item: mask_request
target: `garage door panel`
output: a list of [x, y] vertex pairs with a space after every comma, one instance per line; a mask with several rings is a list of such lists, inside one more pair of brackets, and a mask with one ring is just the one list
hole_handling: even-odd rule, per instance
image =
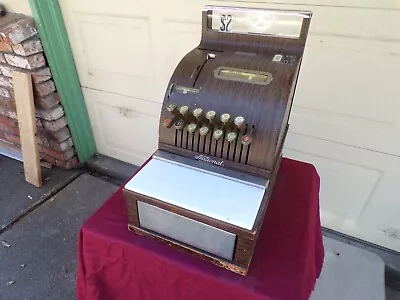
[[291, 126], [292, 132], [304, 135], [310, 136], [329, 141], [340, 143], [365, 149], [370, 149], [384, 153], [399, 155], [400, 151], [399, 136], [396, 125], [388, 122], [370, 120], [357, 117], [340, 114], [298, 106], [294, 106], [291, 116]]
[[400, 22], [398, 18], [400, 12], [396, 10], [383, 10], [357, 9], [345, 7], [331, 7], [309, 6], [306, 8], [314, 13], [311, 28], [311, 33], [334, 35], [350, 37], [353, 37], [357, 39], [367, 39], [389, 41], [400, 41], [400, 31], [393, 31], [394, 26], [398, 26]]
[[[321, 208], [332, 212], [339, 217], [346, 219], [358, 219], [369, 199], [381, 175], [379, 171], [370, 169], [364, 166], [360, 166], [338, 160], [334, 160], [328, 157], [315, 156], [315, 154], [305, 153], [294, 149], [286, 148], [285, 155], [295, 159], [312, 162], [317, 169], [320, 176], [323, 179], [320, 192], [321, 198]], [[335, 184], [324, 184], [324, 182], [335, 182]]]
[[320, 201], [323, 226], [400, 251], [400, 239], [396, 241], [389, 239], [386, 232], [388, 228], [400, 230], [398, 219], [400, 208], [398, 204], [399, 193], [393, 193], [397, 188], [400, 175], [400, 158], [372, 151], [321, 140], [310, 137], [289, 132], [287, 141], [284, 150], [284, 155], [291, 158], [312, 163], [316, 167], [321, 179]]
[[[325, 36], [319, 36], [310, 39], [304, 59], [298, 88], [296, 92], [296, 104], [353, 116], [383, 121], [390, 120], [395, 122], [398, 114], [390, 108], [397, 104], [396, 91], [390, 88], [396, 85], [398, 81], [396, 74], [400, 67], [400, 58], [388, 53], [382, 53], [381, 48], [393, 49], [392, 45], [399, 48], [400, 44], [379, 44], [377, 48], [366, 43], [346, 38], [332, 38]], [[363, 49], [359, 44], [364, 45]]]
[[393, 229], [389, 231], [385, 231], [377, 229], [372, 226], [368, 224], [362, 223], [358, 223], [354, 221], [350, 220], [346, 220], [339, 218], [330, 212], [325, 210], [321, 211], [321, 220], [323, 220], [323, 226], [356, 238], [362, 240], [397, 251], [399, 251], [400, 245], [400, 240], [398, 237], [400, 236], [392, 233], [400, 233], [397, 229]]
[[[396, 56], [391, 53], [385, 53], [380, 49], [393, 49], [392, 44], [386, 45], [382, 43], [368, 46], [364, 41], [353, 40], [340, 38], [318, 37], [318, 42], [314, 36], [311, 40], [307, 49], [296, 93], [293, 112], [291, 118], [294, 132], [368, 149], [396, 155], [400, 155], [400, 134], [399, 130], [400, 122], [400, 109], [392, 109], [399, 106], [397, 90], [391, 87], [396, 86], [398, 80], [396, 74], [400, 67], [400, 56]], [[365, 51], [355, 51], [361, 48], [360, 44], [365, 47]], [[323, 45], [328, 41], [329, 46]]]
[[100, 153], [110, 156], [138, 165], [142, 164], [155, 150], [157, 146], [159, 112], [161, 108], [159, 104], [133, 98], [97, 91], [91, 89], [83, 88], [84, 94], [89, 111], [90, 118], [93, 130], [96, 137], [96, 145]]
[[[91, 15], [80, 13], [74, 13], [74, 23], [76, 27], [77, 37], [74, 46], [82, 51], [79, 67], [80, 79], [83, 86], [92, 88], [136, 97], [142, 99], [155, 99], [152, 86], [154, 84], [153, 59], [152, 55], [151, 36], [149, 22], [149, 18], [139, 17], [119, 17], [107, 15]], [[115, 80], [109, 80], [111, 75]]]
[[399, 186], [400, 172], [400, 164], [398, 163], [399, 158], [388, 160], [379, 159], [378, 162], [383, 165], [382, 167], [386, 169], [385, 179], [380, 184], [380, 188], [375, 191], [374, 199], [379, 199], [379, 201], [372, 201], [365, 209], [362, 215], [360, 216], [359, 221], [363, 223], [367, 223], [374, 227], [384, 231], [390, 228], [400, 230], [400, 208], [399, 204], [400, 198]]
[[[199, 45], [201, 33], [201, 22], [199, 17], [199, 22], [195, 22], [188, 20], [177, 20], [165, 19], [163, 29], [164, 27], [164, 42], [166, 46], [165, 49], [165, 62], [164, 79], [167, 83], [171, 76], [177, 65], [180, 61], [189, 51], [193, 49], [198, 45]], [[176, 45], [181, 45], [177, 48]]]
[[145, 79], [151, 79], [151, 55], [148, 50], [151, 48], [149, 28], [149, 20], [146, 18], [126, 18], [104, 15], [94, 15], [76, 14], [77, 29], [80, 37], [79, 41], [84, 54], [85, 60], [88, 70], [88, 74], [95, 76], [97, 72], [105, 71], [114, 74], [119, 74], [138, 77]]
[[234, 1], [224, 0], [209, 0], [210, 4], [215, 5], [230, 5], [250, 7], [268, 7], [273, 8], [281, 6], [290, 7], [290, 9], [304, 10], [305, 9], [311, 10], [314, 12], [318, 11], [319, 15], [321, 10], [339, 9], [347, 9], [355, 11], [355, 15], [359, 14], [359, 11], [365, 11], [365, 14], [370, 14], [373, 16], [378, 12], [391, 13], [400, 10], [400, 3], [395, 0], [382, 1], [380, 0], [271, 0], [265, 1], [243, 0]]
[[[314, 12], [294, 102], [294, 106], [291, 116], [292, 132], [353, 146], [400, 156], [400, 104], [398, 100], [398, 91], [394, 87], [398, 85], [398, 71], [400, 67], [400, 30], [392, 30], [400, 27], [400, 10], [362, 9], [351, 7], [339, 7], [315, 5], [303, 5], [237, 2], [238, 5], [262, 6], [283, 9], [301, 9], [310, 10]], [[334, 5], [331, 0], [325, 5]]]
[[[303, 5], [301, 6], [308, 5], [328, 6], [332, 7], [339, 6], [339, 7], [362, 8], [377, 8], [388, 9], [386, 8], [400, 9], [400, 3], [395, 0], [384, 1], [380, 0], [270, 0], [268, 1], [257, 1], [257, 3], [263, 3], [271, 5], [272, 4], [279, 4], [283, 3], [288, 4]], [[241, 0], [240, 2], [246, 2], [250, 3], [256, 1], [246, 0]], [[225, 2], [223, 1], [217, 1], [220, 2]], [[225, 1], [228, 2], [233, 2], [231, 1]]]
[[87, 1], [75, 0], [59, 0], [60, 6], [64, 15], [64, 11], [81, 11], [90, 14], [102, 14], [106, 12], [113, 15], [118, 16], [124, 17], [133, 13], [142, 16], [146, 16], [151, 8], [150, 3], [145, 0], [134, 0], [129, 3], [124, 0], [113, 0], [112, 4], [115, 4], [110, 6], [110, 1], [104, 0]]

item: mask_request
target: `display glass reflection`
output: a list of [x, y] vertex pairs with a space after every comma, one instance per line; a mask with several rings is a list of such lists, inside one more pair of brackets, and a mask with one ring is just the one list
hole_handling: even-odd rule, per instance
[[299, 38], [300, 36], [303, 18], [308, 18], [308, 15], [296, 12], [283, 14], [281, 11], [267, 11], [263, 10], [239, 8], [233, 9], [216, 8], [207, 12], [210, 20], [209, 24], [209, 28], [220, 32], [235, 33], [269, 35], [295, 39]]

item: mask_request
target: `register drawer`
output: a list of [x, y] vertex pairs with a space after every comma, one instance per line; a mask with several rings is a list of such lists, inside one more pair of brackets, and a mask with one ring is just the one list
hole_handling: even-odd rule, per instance
[[233, 257], [236, 235], [208, 225], [179, 215], [146, 203], [138, 201], [138, 206], [139, 222], [140, 226], [144, 228], [186, 244], [215, 255], [231, 261]]

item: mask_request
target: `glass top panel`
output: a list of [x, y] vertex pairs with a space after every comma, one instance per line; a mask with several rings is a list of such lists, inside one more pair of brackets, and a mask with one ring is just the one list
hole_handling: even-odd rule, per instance
[[211, 22], [209, 22], [209, 29], [215, 30], [221, 32], [232, 33], [251, 34], [268, 35], [296, 39], [300, 37], [303, 19], [310, 17], [308, 13], [304, 12], [273, 10], [254, 9], [244, 8], [216, 7], [209, 7], [207, 10]]
[[172, 162], [154, 157], [125, 185], [126, 189], [195, 212], [250, 230], [252, 229], [264, 194], [267, 187], [257, 185], [218, 174], [209, 172], [190, 166]]

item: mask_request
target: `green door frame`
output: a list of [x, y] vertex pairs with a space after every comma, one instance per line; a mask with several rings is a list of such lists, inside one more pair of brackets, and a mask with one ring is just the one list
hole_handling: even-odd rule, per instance
[[59, 95], [63, 106], [77, 154], [80, 162], [84, 163], [96, 153], [96, 147], [90, 122], [79, 80], [68, 37], [58, 0], [29, 0], [30, 5], [38, 30], [53, 77]]

